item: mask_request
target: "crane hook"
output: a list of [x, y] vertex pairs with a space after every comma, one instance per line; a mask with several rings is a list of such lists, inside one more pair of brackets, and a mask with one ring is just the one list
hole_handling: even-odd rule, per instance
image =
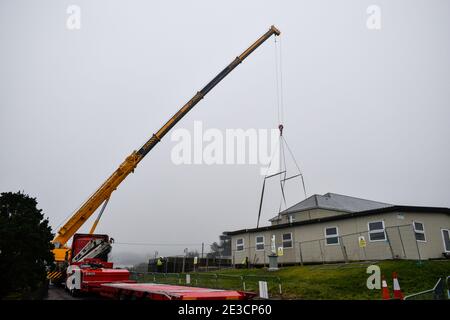
[[281, 123], [278, 127], [280, 132], [280, 136], [282, 136], [284, 127]]

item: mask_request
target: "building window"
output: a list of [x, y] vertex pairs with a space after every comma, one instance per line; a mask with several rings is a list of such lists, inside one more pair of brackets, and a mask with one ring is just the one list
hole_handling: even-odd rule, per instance
[[282, 240], [283, 248], [291, 248], [293, 247], [292, 234], [293, 233], [286, 233], [282, 235]]
[[240, 238], [236, 240], [236, 251], [243, 251], [244, 249], [244, 239], [242, 238]]
[[336, 227], [328, 227], [326, 228], [325, 229], [325, 233], [326, 245], [338, 245], [339, 243], [339, 237], [338, 228]]
[[259, 251], [263, 251], [265, 248], [265, 240], [264, 236], [257, 236], [256, 239], [256, 250]]
[[368, 225], [369, 237], [369, 241], [373, 242], [378, 241], [386, 241], [387, 237], [386, 237], [384, 221], [375, 221], [373, 222], [369, 222]]
[[422, 242], [426, 242], [425, 232], [424, 228], [424, 224], [420, 222], [416, 221], [414, 221], [413, 224], [413, 226], [415, 234], [416, 241]]
[[450, 252], [450, 230], [446, 229], [442, 229], [442, 235], [443, 239], [444, 247], [445, 252]]

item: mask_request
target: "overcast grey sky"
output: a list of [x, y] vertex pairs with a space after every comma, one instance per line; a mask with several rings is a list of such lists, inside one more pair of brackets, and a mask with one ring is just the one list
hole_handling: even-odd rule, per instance
[[[379, 0], [327, 1], [126, 1], [43, 1], [0, 0], [0, 192], [23, 190], [36, 198], [54, 229], [78, 207], [117, 167], [130, 152], [136, 149], [197, 91], [274, 23], [282, 32], [285, 118], [285, 135], [304, 173], [308, 195], [332, 192], [397, 204], [450, 207], [450, 2], [446, 0], [420, 1]], [[181, 253], [184, 247], [195, 248], [190, 244], [215, 241], [222, 231], [255, 226], [262, 180], [259, 165], [174, 165], [169, 155], [175, 144], [168, 135], [140, 164], [115, 193], [96, 231], [114, 236], [117, 242], [184, 243], [190, 245], [157, 247], [161, 254]], [[274, 43], [271, 38], [211, 92], [177, 127], [192, 130], [194, 120], [201, 120], [206, 128], [275, 128], [277, 124]], [[366, 25], [368, 5], [381, 7], [381, 30], [369, 30]], [[78, 5], [81, 9], [81, 30], [67, 30], [68, 5]], [[114, 250], [139, 254], [152, 254], [155, 247], [118, 245]], [[288, 200], [292, 204], [303, 199], [302, 191], [292, 186]], [[269, 188], [269, 203], [279, 201], [280, 194]], [[262, 213], [264, 224], [273, 214], [269, 208]], [[81, 231], [88, 231], [90, 221]]]

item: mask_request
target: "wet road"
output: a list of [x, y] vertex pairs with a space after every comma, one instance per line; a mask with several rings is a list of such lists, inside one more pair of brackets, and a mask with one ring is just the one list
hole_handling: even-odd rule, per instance
[[48, 296], [44, 299], [47, 300], [86, 300], [86, 298], [77, 297], [73, 297], [62, 287], [61, 287], [50, 285], [48, 291]]

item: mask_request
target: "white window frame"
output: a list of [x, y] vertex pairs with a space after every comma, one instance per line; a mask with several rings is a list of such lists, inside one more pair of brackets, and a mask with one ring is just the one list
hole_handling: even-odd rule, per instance
[[[265, 236], [263, 235], [259, 235], [255, 237], [255, 251], [264, 251], [265, 249]], [[261, 244], [263, 245], [263, 249], [258, 249], [258, 244], [261, 245]], [[259, 242], [257, 241], [260, 236], [263, 239], [262, 242]]]
[[[423, 222], [415, 220], [413, 220], [413, 229], [415, 234], [418, 233], [419, 233], [423, 234], [424, 238], [424, 240], [418, 240], [416, 237], [416, 241], [419, 242], [427, 242], [426, 237], [425, 228], [425, 224]], [[415, 222], [416, 223], [420, 223], [422, 225], [423, 229], [424, 230], [416, 230]]]
[[[340, 245], [339, 228], [336, 226], [329, 226], [324, 228], [325, 244], [327, 246], [331, 246]], [[334, 228], [336, 229], [336, 234], [334, 235], [327, 235], [327, 229], [331, 229]], [[328, 238], [337, 238], [337, 243], [327, 243]]]
[[444, 252], [449, 253], [450, 253], [450, 248], [447, 249], [449, 250], [447, 250], [444, 237], [444, 231], [447, 231], [449, 235], [450, 238], [450, 229], [443, 229], [445, 228], [441, 229], [441, 235], [443, 243]]
[[[236, 240], [236, 251], [244, 251], [245, 247], [245, 239], [243, 238], [239, 238], [237, 239]], [[242, 240], [242, 244], [238, 244], [239, 239], [240, 240]], [[240, 246], [242, 246], [242, 249], [239, 249]]]
[[[290, 249], [294, 247], [294, 243], [293, 236], [292, 232], [288, 232], [286, 233], [282, 233], [281, 237], [282, 243], [283, 250], [284, 249]], [[290, 234], [290, 240], [284, 240], [284, 237], [283, 236], [287, 234]], [[291, 246], [287, 247], [284, 245], [286, 241], [287, 242], [289, 241], [291, 242]]]
[[[369, 242], [378, 242], [387, 241], [387, 235], [386, 233], [384, 220], [373, 220], [375, 221], [370, 221], [367, 223], [368, 233]], [[383, 227], [383, 229], [370, 230], [370, 224], [373, 223], [378, 223], [376, 222], [381, 222]], [[371, 233], [380, 233], [383, 232], [384, 234], [384, 239], [380, 239], [374, 240], [371, 239]]]

